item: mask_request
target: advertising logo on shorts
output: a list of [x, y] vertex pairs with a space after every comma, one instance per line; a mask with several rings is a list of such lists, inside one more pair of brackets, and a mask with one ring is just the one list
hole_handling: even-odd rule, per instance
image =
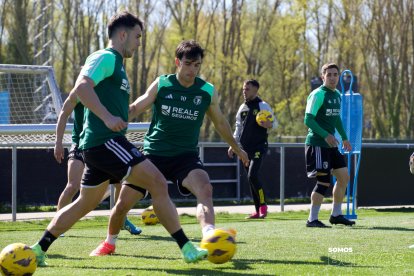
[[163, 115], [168, 116], [169, 116], [171, 111], [171, 107], [166, 105], [162, 105], [161, 107], [161, 111]]
[[202, 96], [196, 96], [193, 101], [195, 105], [200, 105], [202, 101]]
[[326, 162], [323, 162], [323, 168], [326, 169], [328, 168], [328, 162], [324, 161]]

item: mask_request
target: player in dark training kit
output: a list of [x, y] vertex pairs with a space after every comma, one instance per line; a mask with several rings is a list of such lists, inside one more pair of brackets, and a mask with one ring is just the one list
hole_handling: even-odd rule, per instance
[[310, 178], [316, 178], [317, 182], [315, 187], [311, 195], [311, 206], [309, 218], [306, 224], [307, 227], [326, 227], [326, 225], [319, 220], [318, 216], [322, 201], [329, 186], [331, 181], [331, 174], [335, 176], [337, 180], [333, 190], [333, 201], [332, 212], [329, 220], [331, 224], [337, 224], [352, 225], [356, 223], [347, 219], [343, 216], [341, 206], [349, 179], [348, 171], [344, 157], [338, 150], [338, 142], [335, 137], [335, 129], [338, 130], [343, 142], [343, 147], [346, 152], [352, 149], [344, 129], [340, 116], [341, 100], [341, 96], [339, 92], [336, 88], [339, 80], [339, 67], [333, 63], [323, 65], [321, 72], [321, 76], [323, 81], [323, 85], [311, 92], [307, 99], [304, 123], [309, 128], [305, 143], [305, 152], [307, 176]]

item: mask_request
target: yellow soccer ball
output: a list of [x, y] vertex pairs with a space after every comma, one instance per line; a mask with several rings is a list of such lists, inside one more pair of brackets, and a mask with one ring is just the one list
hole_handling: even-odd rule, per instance
[[[236, 244], [234, 234], [230, 232], [223, 229], [215, 229], [209, 234], [203, 238], [201, 242], [200, 247], [208, 250], [208, 255], [207, 259], [211, 262], [217, 264], [221, 264], [231, 260], [234, 255], [236, 251]], [[235, 230], [233, 230], [235, 234]]]
[[158, 218], [155, 213], [151, 205], [151, 207], [150, 207], [146, 209], [142, 212], [141, 217], [142, 220], [145, 225], [154, 225], [158, 223], [159, 222]]
[[258, 112], [256, 116], [256, 121], [260, 126], [262, 122], [264, 122], [268, 121], [273, 122], [274, 120], [274, 119], [271, 112], [267, 110], [262, 110]]
[[1, 275], [32, 275], [35, 271], [37, 267], [36, 256], [32, 249], [29, 246], [22, 243], [14, 243], [7, 246], [1, 251], [0, 256], [0, 271]]

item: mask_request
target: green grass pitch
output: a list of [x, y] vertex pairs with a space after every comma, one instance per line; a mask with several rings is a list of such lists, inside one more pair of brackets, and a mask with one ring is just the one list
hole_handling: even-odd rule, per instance
[[[359, 210], [357, 224], [353, 227], [337, 226], [327, 229], [305, 228], [307, 212], [291, 212], [270, 214], [265, 220], [245, 220], [243, 215], [221, 213], [217, 214], [217, 227], [226, 228], [231, 227], [237, 229], [237, 251], [233, 259], [225, 264], [217, 265], [204, 261], [194, 264], [187, 264], [182, 260], [178, 247], [166, 231], [160, 224], [153, 226], [143, 226], [138, 217], [129, 217], [132, 221], [143, 228], [143, 234], [134, 237], [125, 231], [121, 231], [115, 255], [102, 257], [88, 257], [89, 253], [106, 237], [107, 217], [84, 220], [76, 224], [63, 238], [59, 238], [48, 250], [48, 268], [37, 268], [35, 275], [149, 275], [153, 276], [158, 275], [414, 275], [414, 249], [408, 249], [409, 244], [414, 244], [414, 209], [401, 209], [397, 210]], [[31, 245], [39, 239], [48, 222], [44, 221], [30, 221], [26, 222], [0, 222], [0, 249], [13, 242], [21, 242]], [[199, 243], [201, 234], [200, 228], [193, 216], [180, 216], [184, 230], [193, 242]], [[326, 223], [329, 216], [328, 212], [322, 212], [320, 219]]]

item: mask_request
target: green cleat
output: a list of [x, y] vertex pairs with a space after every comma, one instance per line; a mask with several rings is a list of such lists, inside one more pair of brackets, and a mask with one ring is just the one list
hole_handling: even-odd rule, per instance
[[195, 246], [189, 240], [183, 247], [181, 250], [183, 255], [183, 258], [186, 263], [193, 263], [197, 262], [206, 258], [208, 254], [208, 251], [204, 249], [201, 249]]
[[31, 248], [34, 252], [36, 256], [36, 260], [38, 268], [39, 267], [46, 267], [47, 265], [46, 261], [46, 257], [47, 257], [45, 252], [43, 252], [43, 251], [38, 243], [34, 244], [36, 245], [31, 246]]

